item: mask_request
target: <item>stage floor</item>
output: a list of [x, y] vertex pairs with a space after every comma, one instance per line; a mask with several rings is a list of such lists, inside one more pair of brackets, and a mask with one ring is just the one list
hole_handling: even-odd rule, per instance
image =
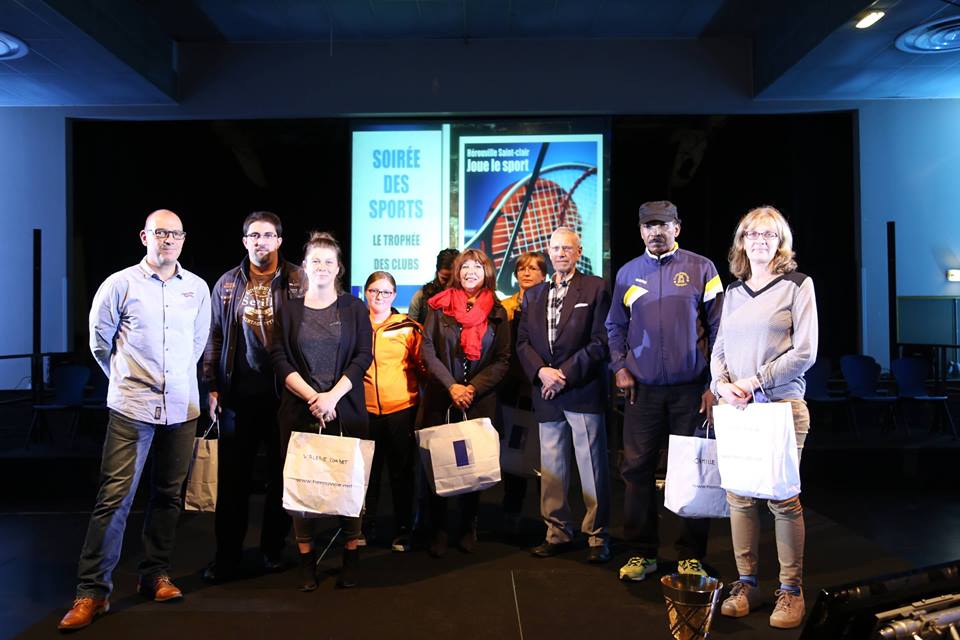
[[[134, 594], [143, 500], [141, 495], [130, 519], [111, 612], [80, 634], [100, 638], [385, 638], [516, 639], [563, 638], [670, 638], [658, 579], [632, 584], [619, 583], [616, 572], [628, 553], [621, 543], [609, 565], [587, 565], [585, 547], [552, 559], [534, 559], [525, 549], [541, 540], [543, 528], [535, 516], [534, 486], [531, 482], [526, 502], [527, 514], [520, 539], [500, 535], [499, 491], [486, 492], [481, 510], [481, 544], [477, 554], [465, 555], [453, 548], [445, 559], [432, 559], [422, 548], [406, 554], [390, 553], [386, 540], [378, 541], [362, 554], [362, 585], [350, 591], [333, 588], [340, 555], [338, 540], [322, 564], [327, 571], [317, 591], [305, 595], [296, 590], [297, 573], [292, 545], [287, 551], [290, 568], [279, 574], [256, 573], [256, 526], [247, 533], [249, 577], [222, 585], [206, 585], [198, 576], [213, 554], [213, 516], [208, 514], [186, 514], [181, 518], [173, 576], [186, 595], [182, 602], [162, 604], [147, 601]], [[811, 487], [804, 497], [807, 534], [805, 585], [808, 612], [821, 587], [956, 559], [957, 544], [935, 547], [937, 531], [957, 531], [958, 508], [945, 500], [929, 494], [919, 506], [942, 505], [939, 511], [926, 509], [923, 523], [898, 521], [898, 510], [918, 503], [916, 494], [871, 489], [862, 483]], [[0, 518], [0, 637], [57, 638], [56, 623], [72, 601], [76, 564], [94, 492], [90, 465], [77, 461], [60, 470], [56, 483], [72, 485], [8, 494]], [[783, 631], [768, 627], [777, 569], [771, 517], [765, 514], [761, 554], [761, 588], [769, 597], [767, 606], [744, 619], [715, 618], [714, 638], [797, 638], [801, 630]], [[727, 520], [713, 523], [707, 562], [724, 583], [736, 578]], [[674, 571], [676, 558], [672, 548], [674, 516], [662, 516], [661, 575]], [[614, 514], [620, 514], [621, 484], [614, 482]], [[389, 538], [389, 519], [382, 517], [380, 530]], [[253, 512], [258, 512], [263, 496], [256, 495]], [[922, 532], [935, 536], [925, 545]], [[911, 547], [898, 548], [909, 537]]]

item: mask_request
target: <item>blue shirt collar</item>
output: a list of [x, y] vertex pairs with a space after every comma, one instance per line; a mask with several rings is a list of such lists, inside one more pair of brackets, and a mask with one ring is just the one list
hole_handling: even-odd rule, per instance
[[[151, 269], [147, 262], [146, 256], [143, 257], [138, 266], [147, 278], [154, 277], [160, 279], [159, 275]], [[175, 267], [174, 277], [178, 278], [182, 280], [182, 269], [179, 261], [177, 261]]]

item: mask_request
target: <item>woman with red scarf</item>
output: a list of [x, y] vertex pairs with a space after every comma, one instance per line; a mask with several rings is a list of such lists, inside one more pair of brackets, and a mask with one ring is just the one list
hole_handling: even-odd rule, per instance
[[[480, 251], [472, 249], [460, 254], [454, 262], [449, 287], [429, 299], [421, 354], [429, 376], [422, 401], [418, 424], [422, 427], [431, 427], [461, 420], [464, 413], [469, 418], [487, 417], [494, 421], [497, 413], [496, 389], [508, 370], [511, 346], [510, 327], [506, 312], [496, 298], [494, 269], [489, 257]], [[474, 552], [477, 542], [476, 519], [480, 496], [479, 492], [459, 495], [460, 509], [459, 548], [466, 553]], [[430, 507], [433, 535], [429, 551], [435, 557], [442, 557], [448, 549], [447, 499], [431, 494]]]

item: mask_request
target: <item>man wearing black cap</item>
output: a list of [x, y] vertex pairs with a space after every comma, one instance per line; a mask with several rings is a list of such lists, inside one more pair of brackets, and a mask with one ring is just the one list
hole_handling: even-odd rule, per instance
[[[617, 387], [625, 398], [622, 475], [626, 485], [624, 536], [634, 551], [619, 573], [621, 580], [639, 581], [657, 570], [657, 552], [659, 546], [655, 476], [661, 442], [667, 434], [690, 436], [710, 415], [713, 398], [707, 386], [709, 355], [719, 327], [722, 305], [722, 285], [714, 264], [707, 258], [679, 248], [676, 239], [681, 229], [676, 206], [667, 201], [644, 202], [639, 211], [640, 233], [646, 247], [645, 253], [624, 265], [617, 274], [611, 307], [606, 322], [611, 362]], [[709, 520], [682, 519], [682, 532], [677, 544], [680, 573], [706, 575], [700, 564], [706, 552]]]

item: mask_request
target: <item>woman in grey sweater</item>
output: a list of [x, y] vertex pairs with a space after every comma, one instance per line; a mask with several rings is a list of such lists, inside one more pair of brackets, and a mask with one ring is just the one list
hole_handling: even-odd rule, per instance
[[[739, 222], [728, 257], [731, 273], [738, 279], [727, 288], [724, 298], [721, 325], [711, 354], [712, 391], [721, 401], [742, 409], [751, 401], [790, 402], [792, 409], [797, 447], [801, 452], [809, 426], [809, 414], [804, 400], [805, 384], [803, 374], [815, 362], [818, 342], [818, 318], [812, 279], [796, 271], [790, 227], [780, 212], [773, 207], [763, 206], [750, 211]], [[780, 588], [776, 591], [777, 603], [770, 617], [771, 627], [794, 628], [801, 624], [805, 612], [801, 588], [805, 530], [799, 494], [782, 501], [768, 501], [768, 508], [773, 513], [780, 569]], [[728, 492], [732, 538], [739, 579], [732, 584], [730, 596], [722, 603], [721, 614], [741, 618], [758, 606], [761, 600], [757, 584], [759, 537], [759, 500]]]

